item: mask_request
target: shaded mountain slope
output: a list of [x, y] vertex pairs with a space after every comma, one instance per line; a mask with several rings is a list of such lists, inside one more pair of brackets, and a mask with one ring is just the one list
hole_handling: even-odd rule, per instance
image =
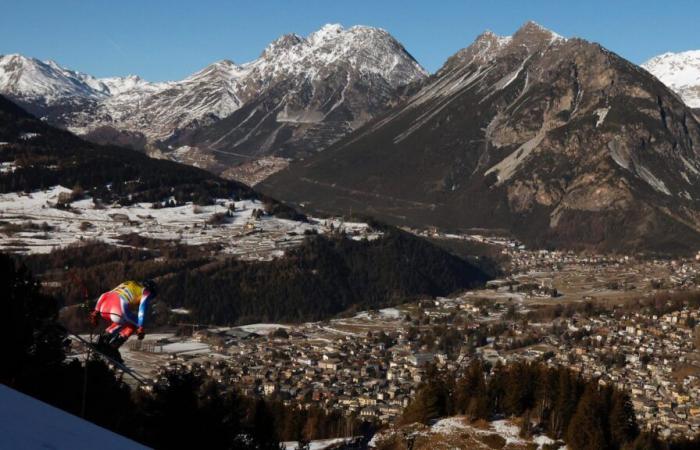
[[473, 44], [454, 55], [424, 86], [404, 103], [313, 158], [291, 166], [257, 187], [286, 200], [317, 210], [368, 213], [395, 223], [462, 229], [472, 227], [506, 228], [531, 245], [623, 250], [637, 249], [686, 252], [700, 248], [700, 126], [689, 108], [661, 82], [642, 69], [597, 45], [580, 39], [565, 39], [531, 22], [507, 38], [484, 32]]
[[172, 196], [178, 201], [191, 201], [206, 202], [215, 196], [228, 197], [259, 198], [258, 194], [250, 188], [238, 183], [221, 179], [203, 170], [173, 162], [152, 159], [140, 152], [113, 146], [102, 146], [87, 142], [69, 132], [55, 128], [37, 119], [12, 102], [0, 95], [0, 161], [9, 167], [0, 173], [0, 192], [29, 191], [46, 188], [59, 184], [70, 187], [77, 186], [91, 191], [105, 201], [116, 201], [126, 204], [139, 201], [161, 201]]

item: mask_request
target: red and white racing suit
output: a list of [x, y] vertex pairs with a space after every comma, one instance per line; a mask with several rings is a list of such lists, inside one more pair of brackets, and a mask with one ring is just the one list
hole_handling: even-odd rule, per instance
[[128, 281], [121, 284], [112, 290], [102, 295], [99, 299], [95, 307], [95, 311], [104, 319], [113, 323], [104, 331], [110, 334], [119, 333], [125, 340], [144, 325], [146, 313], [150, 296], [150, 292], [140, 283], [133, 281]]

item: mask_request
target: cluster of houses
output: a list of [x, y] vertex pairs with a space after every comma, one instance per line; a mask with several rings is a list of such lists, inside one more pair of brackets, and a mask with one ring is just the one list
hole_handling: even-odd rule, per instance
[[[390, 423], [400, 415], [424, 377], [426, 364], [436, 363], [439, 368], [456, 369], [465, 366], [474, 358], [480, 358], [494, 365], [523, 359], [544, 360], [551, 365], [563, 365], [605, 384], [615, 385], [629, 393], [640, 424], [646, 429], [655, 430], [665, 437], [693, 436], [700, 432], [700, 354], [695, 347], [700, 331], [694, 331], [694, 323], [700, 323], [700, 314], [697, 309], [682, 309], [659, 317], [638, 312], [615, 317], [608, 315], [562, 317], [543, 323], [513, 319], [505, 331], [487, 338], [486, 344], [471, 351], [466, 350], [466, 334], [463, 350], [454, 357], [420, 346], [407, 330], [411, 323], [396, 317], [393, 328], [386, 332], [322, 337], [312, 331], [324, 331], [312, 323], [263, 336], [234, 329], [225, 332], [204, 330], [196, 333], [195, 339], [208, 342], [220, 357], [200, 356], [187, 359], [175, 358], [161, 368], [161, 374], [171, 370], [187, 370], [200, 371], [225, 385], [234, 385], [244, 393], [277, 398], [288, 404], [322, 407], [328, 411], [336, 410], [382, 423]], [[455, 299], [437, 299], [425, 315], [432, 317], [443, 317], [448, 314], [466, 314], [472, 320], [483, 323], [504, 320], [503, 309], [493, 306], [485, 316], [482, 308], [474, 306], [468, 296]], [[520, 347], [511, 345], [516, 338], [528, 335], [537, 336], [537, 342]]]
[[[698, 274], [695, 261], [636, 261], [627, 257], [588, 257], [558, 252], [517, 252], [521, 257], [513, 262], [523, 270], [542, 270], [543, 280], [530, 286], [522, 282], [503, 281], [492, 283], [487, 290], [467, 292], [459, 296], [422, 301], [394, 311], [391, 317], [363, 313], [353, 318], [298, 325], [263, 335], [242, 332], [238, 329], [198, 331], [193, 339], [207, 342], [220, 357], [204, 356], [172, 359], [161, 370], [200, 370], [225, 385], [234, 385], [246, 394], [273, 397], [290, 404], [322, 407], [328, 411], [339, 411], [383, 423], [391, 423], [400, 415], [425, 377], [426, 364], [435, 363], [439, 368], [459, 370], [476, 357], [494, 364], [527, 359], [568, 367], [604, 384], [613, 385], [629, 393], [640, 425], [665, 437], [694, 436], [700, 432], [700, 330], [694, 330], [700, 322], [700, 311], [686, 307], [659, 316], [643, 311], [585, 314], [577, 312], [550, 320], [524, 320], [538, 296], [553, 296], [551, 280], [561, 268], [568, 270], [567, 266], [610, 267], [618, 269], [615, 273], [633, 274], [637, 280], [645, 280], [662, 267], [667, 275], [662, 281], [681, 288]], [[462, 330], [460, 341], [450, 356], [421, 340], [437, 323]], [[469, 335], [475, 329], [495, 330], [475, 347]], [[639, 295], [650, 291], [648, 286], [638, 291]]]
[[184, 359], [180, 357], [167, 362], [160, 370], [161, 375], [173, 370], [201, 371], [224, 385], [235, 385], [243, 394], [273, 397], [289, 404], [321, 407], [328, 411], [336, 410], [384, 423], [391, 422], [400, 415], [423, 378], [426, 364], [436, 359], [434, 353], [417, 351], [403, 336], [389, 347], [382, 336], [344, 336], [333, 339], [309, 339], [299, 331], [274, 333], [264, 336], [223, 333], [198, 332], [196, 338], [209, 341], [216, 353], [225, 354], [225, 358], [196, 357]]
[[603, 278], [608, 278], [614, 274], [614, 280], [609, 280], [608, 287], [614, 290], [636, 290], [641, 291], [650, 287], [654, 289], [695, 289], [700, 281], [700, 260], [692, 258], [684, 259], [655, 259], [641, 260], [632, 256], [614, 255], [586, 255], [568, 251], [528, 251], [515, 248], [505, 248], [501, 251], [508, 256], [511, 272], [515, 275], [544, 271], [552, 276], [565, 271], [570, 273], [589, 274]]
[[568, 324], [572, 331], [585, 331], [584, 338], [567, 342], [552, 340], [557, 349], [552, 362], [565, 365], [597, 379], [603, 384], [612, 384], [630, 394], [639, 423], [650, 430], [657, 430], [663, 437], [676, 436], [694, 436], [700, 433], [700, 353], [696, 347], [697, 339], [695, 324], [700, 318], [698, 310], [683, 309], [659, 317], [636, 313], [617, 318], [602, 316]]
[[[514, 323], [509, 333], [489, 338], [489, 344], [476, 350], [479, 355], [493, 364], [522, 360], [545, 360], [551, 366], [564, 366], [581, 373], [587, 378], [596, 379], [602, 385], [613, 385], [629, 394], [639, 423], [645, 429], [658, 432], [661, 437], [694, 437], [700, 432], [700, 330], [696, 325], [700, 320], [700, 310], [687, 308], [659, 316], [638, 312], [616, 317], [604, 314], [586, 318], [578, 315], [568, 318], [559, 318], [546, 323]], [[512, 350], [505, 350], [512, 335], [524, 335], [530, 333], [539, 336], [539, 343]]]

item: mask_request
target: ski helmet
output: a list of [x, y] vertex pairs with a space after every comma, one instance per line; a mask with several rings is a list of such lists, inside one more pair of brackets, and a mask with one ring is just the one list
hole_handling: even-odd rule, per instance
[[151, 279], [147, 279], [140, 282], [149, 293], [150, 298], [154, 298], [156, 297], [158, 293], [157, 284]]

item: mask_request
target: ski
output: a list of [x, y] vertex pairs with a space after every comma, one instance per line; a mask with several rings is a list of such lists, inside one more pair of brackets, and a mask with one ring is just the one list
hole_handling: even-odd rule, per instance
[[69, 335], [78, 340], [85, 345], [92, 351], [100, 357], [107, 362], [112, 364], [141, 384], [148, 384], [148, 381], [142, 376], [124, 364], [98, 350], [95, 345], [82, 337], [78, 335], [66, 330]]

